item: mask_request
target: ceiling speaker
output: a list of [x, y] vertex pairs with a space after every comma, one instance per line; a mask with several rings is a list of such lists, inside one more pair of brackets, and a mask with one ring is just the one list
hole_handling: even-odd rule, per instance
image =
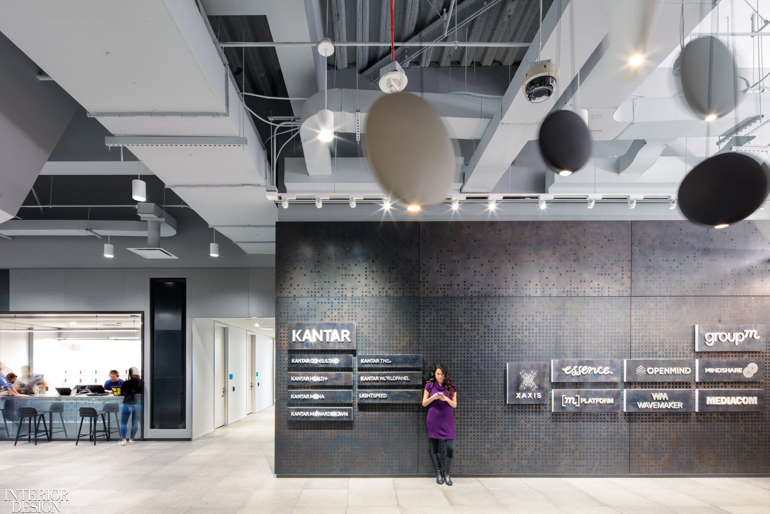
[[444, 201], [450, 192], [455, 177], [456, 165], [452, 141], [440, 117], [430, 104], [418, 96], [410, 93], [400, 92], [382, 96], [373, 104], [366, 118], [365, 137], [365, 148], [367, 159], [385, 194], [389, 194], [392, 200], [423, 208], [434, 206]]
[[722, 153], [707, 159], [695, 167], [683, 180], [678, 190], [678, 205], [685, 217], [696, 224], [710, 227], [723, 228], [746, 218], [758, 209], [767, 199], [770, 183], [770, 176], [767, 165], [762, 164], [749, 155], [738, 153]]

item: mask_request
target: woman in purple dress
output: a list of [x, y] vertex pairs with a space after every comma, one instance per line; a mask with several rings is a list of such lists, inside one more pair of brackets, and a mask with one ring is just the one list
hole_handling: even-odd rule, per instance
[[[428, 407], [427, 418], [427, 427], [430, 440], [430, 453], [437, 472], [436, 480], [438, 484], [445, 483], [449, 486], [453, 485], [449, 474], [453, 457], [455, 433], [453, 409], [457, 407], [457, 389], [449, 375], [448, 368], [443, 364], [436, 364], [433, 368], [430, 379], [426, 385], [424, 391], [422, 405]], [[442, 439], [445, 443], [445, 452], [443, 470], [439, 456], [439, 443]]]

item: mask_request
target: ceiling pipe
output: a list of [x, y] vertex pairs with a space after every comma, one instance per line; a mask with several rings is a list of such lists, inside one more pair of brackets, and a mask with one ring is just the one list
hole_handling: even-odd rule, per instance
[[[366, 42], [344, 41], [336, 41], [332, 43], [336, 47], [392, 47], [447, 47], [454, 48], [463, 47], [486, 48], [528, 48], [531, 43], [519, 42], [465, 42], [461, 41], [441, 42], [436, 41], [432, 42], [396, 42], [392, 44], [389, 42]], [[234, 42], [222, 42], [218, 45], [223, 48], [257, 48], [285, 46], [317, 46], [320, 42]]]

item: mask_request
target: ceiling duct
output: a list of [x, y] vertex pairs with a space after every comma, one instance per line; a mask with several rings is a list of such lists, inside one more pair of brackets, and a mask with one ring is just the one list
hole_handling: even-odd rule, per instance
[[148, 247], [144, 248], [126, 248], [130, 251], [146, 259], [177, 259], [177, 257], [160, 247], [161, 227], [165, 220], [166, 214], [161, 208], [154, 204], [140, 204], [138, 206], [138, 214], [147, 224]]

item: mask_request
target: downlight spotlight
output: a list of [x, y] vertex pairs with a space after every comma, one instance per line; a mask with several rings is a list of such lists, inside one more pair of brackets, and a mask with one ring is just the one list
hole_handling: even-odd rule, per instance
[[459, 200], [455, 199], [453, 199], [451, 203], [451, 208], [454, 212], [455, 211], [459, 210], [460, 204]]
[[214, 242], [210, 243], [210, 256], [213, 257], [218, 257], [219, 255], [219, 247], [218, 243], [212, 243]]
[[629, 209], [633, 209], [636, 207], [637, 201], [636, 199], [630, 198], [628, 201], [628, 207]]
[[383, 209], [386, 211], [390, 211], [392, 205], [390, 201], [386, 199], [386, 200], [383, 201]]
[[146, 201], [146, 184], [143, 180], [139, 179], [132, 179], [132, 199], [139, 202], [143, 202]]
[[636, 67], [640, 65], [644, 62], [644, 56], [640, 54], [636, 54], [638, 55], [634, 55], [629, 61], [629, 64], [634, 67]]
[[545, 199], [544, 198], [540, 198], [538, 201], [538, 206], [540, 210], [545, 210], [547, 206], [547, 203]]
[[103, 253], [105, 258], [114, 258], [114, 247], [113, 245], [109, 243], [105, 243], [104, 246], [104, 251]]
[[719, 224], [714, 226], [715, 229], [721, 229], [726, 228], [730, 225], [726, 223], [722, 223], [724, 224]]
[[593, 209], [595, 205], [595, 200], [593, 199], [588, 199], [587, 208], [589, 209]]
[[717, 115], [715, 114], [709, 114], [709, 115], [705, 117], [705, 121], [709, 122], [713, 121], [717, 119]]
[[569, 170], [562, 170], [557, 173], [561, 176], [566, 176], [564, 177], [571, 175], [573, 172]]
[[289, 202], [287, 198], [283, 198], [281, 202], [281, 204], [284, 209], [288, 209], [289, 205]]
[[350, 207], [352, 208], [356, 208], [356, 199], [354, 198], [350, 198], [349, 203]]
[[497, 203], [495, 199], [490, 199], [488, 202], [488, 209], [491, 211], [495, 211], [497, 207]]
[[321, 198], [316, 198], [315, 203], [316, 207], [319, 209], [321, 209], [323, 205], [322, 200]]
[[675, 209], [677, 206], [677, 200], [673, 198], [671, 198], [669, 202], [669, 207], [667, 207], [671, 210]]
[[321, 109], [317, 115], [319, 126], [318, 140], [325, 142], [331, 142], [334, 137], [334, 115], [332, 111], [328, 109]]
[[407, 207], [407, 210], [410, 212], [417, 212], [421, 210], [421, 207], [418, 205], [412, 204]]

